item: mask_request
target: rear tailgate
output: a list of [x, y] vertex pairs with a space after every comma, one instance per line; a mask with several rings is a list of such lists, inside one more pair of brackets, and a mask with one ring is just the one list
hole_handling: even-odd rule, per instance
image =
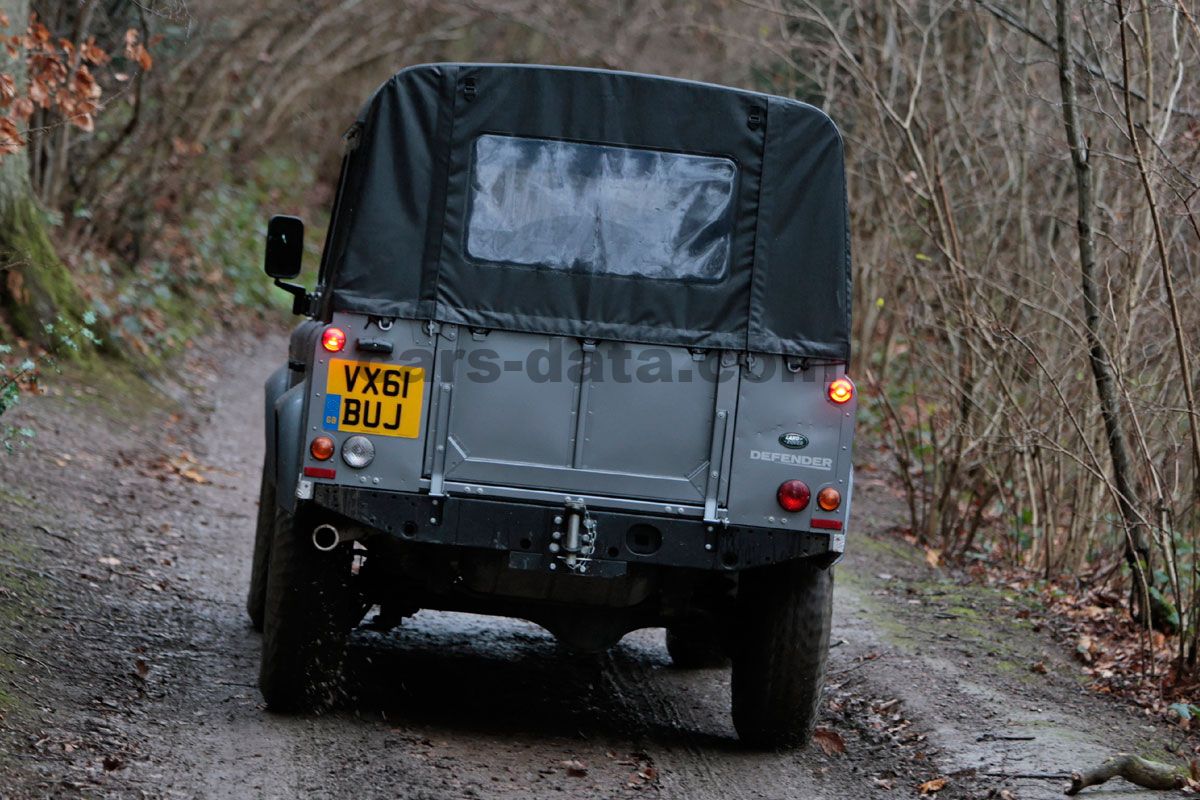
[[[686, 348], [585, 341], [567, 337], [496, 331], [475, 331], [449, 326], [442, 329], [438, 357], [438, 390], [431, 419], [435, 434], [427, 450], [427, 470], [446, 481], [636, 499], [700, 506], [719, 489], [719, 469], [710, 469], [724, 450], [727, 412], [718, 416], [720, 353], [690, 351]], [[730, 366], [725, 379], [736, 384], [736, 369]], [[444, 464], [437, 448], [445, 444]]]

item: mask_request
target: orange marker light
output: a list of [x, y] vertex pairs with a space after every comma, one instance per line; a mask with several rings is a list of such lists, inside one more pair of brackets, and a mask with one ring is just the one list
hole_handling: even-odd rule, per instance
[[346, 333], [342, 330], [336, 327], [329, 327], [322, 333], [322, 347], [327, 351], [336, 353], [342, 351], [346, 345], [347, 339]]
[[849, 378], [842, 377], [835, 380], [829, 385], [828, 392], [829, 399], [836, 404], [842, 405], [848, 402], [853, 398], [855, 389], [853, 384]]
[[329, 437], [325, 436], [321, 436], [314, 439], [310, 445], [310, 453], [314, 459], [321, 461], [329, 460], [332, 456], [335, 448], [333, 440]]
[[841, 500], [839, 491], [832, 487], [825, 487], [819, 491], [817, 498], [818, 506], [825, 511], [835, 511], [840, 505]]

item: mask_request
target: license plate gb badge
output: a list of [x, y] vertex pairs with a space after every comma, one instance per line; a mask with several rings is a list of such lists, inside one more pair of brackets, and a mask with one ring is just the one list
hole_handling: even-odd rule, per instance
[[416, 438], [419, 434], [424, 378], [423, 368], [336, 359], [332, 359], [329, 367], [323, 416], [323, 427], [327, 430], [408, 438]]

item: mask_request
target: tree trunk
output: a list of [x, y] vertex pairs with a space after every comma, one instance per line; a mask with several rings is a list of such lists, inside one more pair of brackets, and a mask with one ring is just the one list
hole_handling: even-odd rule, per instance
[[1078, 114], [1074, 72], [1075, 66], [1070, 47], [1071, 0], [1056, 0], [1057, 55], [1064, 125], [1076, 176], [1077, 206], [1077, 230], [1085, 324], [1091, 369], [1096, 387], [1112, 466], [1116, 499], [1126, 534], [1125, 557], [1131, 568], [1133, 584], [1131, 611], [1142, 623], [1151, 624], [1150, 579], [1150, 551], [1134, 503], [1136, 495], [1130, 459], [1113, 366], [1101, 336], [1101, 322], [1098, 268], [1095, 255], [1093, 182], [1088, 141], [1083, 134]]
[[[46, 344], [45, 324], [63, 318], [76, 323], [87, 308], [69, 272], [59, 258], [47, 234], [44, 216], [33, 196], [29, 175], [30, 165], [28, 149], [0, 157], [0, 305], [7, 313], [7, 320], [18, 335]], [[11, 20], [7, 34], [23, 33], [29, 21], [30, 0], [0, 0], [0, 10]], [[10, 74], [16, 83], [18, 95], [25, 91], [27, 79], [24, 52], [12, 58], [5, 48], [0, 48], [0, 73]]]
[[[19, 153], [0, 156], [0, 220], [8, 220], [15, 206], [30, 196], [31, 192], [28, 175], [29, 165], [27, 150]], [[0, 11], [10, 19], [9, 29], [2, 31], [6, 35], [14, 35], [23, 31], [30, 14], [29, 0], [0, 0]], [[0, 48], [0, 73], [12, 75], [19, 95], [24, 91], [27, 83], [24, 53], [19, 54], [16, 58], [11, 57], [6, 48]], [[2, 232], [7, 235], [7, 225]]]

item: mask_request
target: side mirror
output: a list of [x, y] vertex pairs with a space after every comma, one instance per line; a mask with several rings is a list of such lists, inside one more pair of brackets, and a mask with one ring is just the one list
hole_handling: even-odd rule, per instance
[[304, 228], [304, 222], [298, 217], [277, 214], [270, 219], [268, 227], [264, 267], [267, 275], [275, 280], [296, 278], [300, 273], [302, 265]]

